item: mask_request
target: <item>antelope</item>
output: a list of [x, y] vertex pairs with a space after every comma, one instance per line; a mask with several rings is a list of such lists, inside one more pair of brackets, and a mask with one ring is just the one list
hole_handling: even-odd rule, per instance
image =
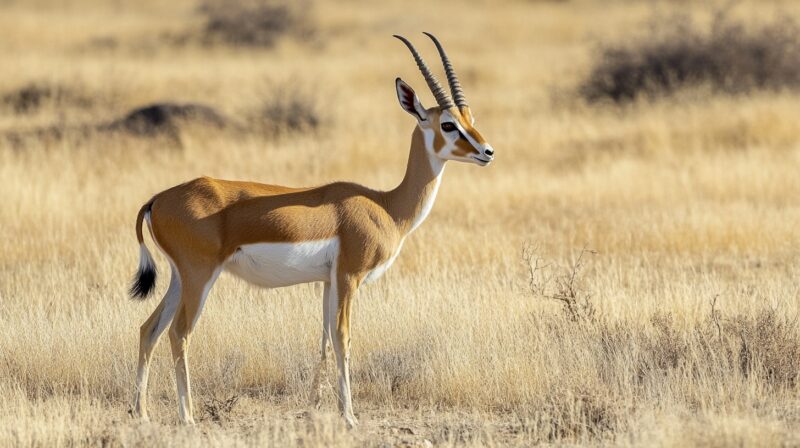
[[191, 389], [187, 356], [190, 340], [210, 291], [222, 270], [262, 287], [274, 288], [312, 282], [323, 282], [323, 321], [320, 361], [315, 374], [311, 396], [314, 405], [320, 406], [320, 373], [325, 365], [328, 342], [332, 345], [338, 372], [338, 407], [348, 427], [357, 425], [352, 405], [349, 369], [351, 305], [360, 287], [379, 278], [393, 264], [405, 240], [428, 216], [437, 194], [446, 162], [452, 160], [486, 166], [494, 159], [494, 150], [476, 129], [473, 116], [455, 72], [439, 40], [430, 33], [425, 33], [434, 43], [442, 61], [452, 96], [448, 95], [411, 42], [404, 37], [394, 35], [407, 46], [439, 106], [425, 109], [415, 91], [399, 77], [394, 81], [400, 106], [416, 119], [405, 176], [397, 187], [389, 191], [378, 191], [355, 183], [337, 182], [315, 187], [299, 188], [201, 177], [158, 193], [140, 208], [136, 221], [136, 233], [140, 249], [140, 263], [129, 293], [135, 299], [146, 299], [153, 291], [156, 278], [155, 262], [144, 242], [142, 226], [146, 222], [154, 243], [169, 261], [172, 276], [163, 300], [140, 328], [140, 344], [133, 414], [147, 420], [146, 396], [149, 366], [154, 346], [170, 321], [169, 337], [175, 369], [180, 421], [193, 425]]

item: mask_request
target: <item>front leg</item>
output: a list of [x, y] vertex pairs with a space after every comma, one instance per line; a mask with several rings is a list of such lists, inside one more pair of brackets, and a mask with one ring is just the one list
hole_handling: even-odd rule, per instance
[[350, 327], [351, 305], [363, 276], [352, 275], [344, 272], [337, 272], [338, 268], [333, 270], [331, 286], [331, 310], [334, 311], [331, 316], [332, 320], [331, 325], [335, 324], [335, 331], [330, 332], [338, 369], [339, 395], [339, 408], [348, 426], [352, 428], [358, 423], [353, 413], [349, 369], [350, 347]]
[[325, 282], [323, 293], [323, 328], [321, 340], [321, 349], [320, 360], [315, 373], [312, 385], [311, 396], [311, 403], [315, 408], [319, 408], [321, 400], [321, 377], [326, 374], [327, 370], [327, 361], [326, 363], [328, 342], [331, 338], [331, 318], [332, 312], [330, 303], [331, 289], [331, 282]]

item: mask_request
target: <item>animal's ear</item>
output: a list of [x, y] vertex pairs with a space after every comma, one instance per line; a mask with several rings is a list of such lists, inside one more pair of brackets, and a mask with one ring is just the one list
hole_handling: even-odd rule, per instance
[[420, 121], [425, 121], [427, 118], [427, 113], [413, 89], [399, 77], [396, 80], [396, 88], [398, 99], [402, 108], [407, 112], [413, 115]]

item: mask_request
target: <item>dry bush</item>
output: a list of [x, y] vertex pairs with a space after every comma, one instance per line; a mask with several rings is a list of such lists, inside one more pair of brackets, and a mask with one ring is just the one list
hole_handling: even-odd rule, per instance
[[738, 314], [728, 319], [725, 326], [726, 331], [734, 343], [738, 341], [738, 364], [744, 376], [757, 375], [769, 385], [778, 387], [783, 386], [790, 388], [796, 386], [800, 372], [800, 333], [798, 329], [797, 316], [789, 317], [774, 309], [768, 308], [760, 311], [755, 316], [744, 314]]
[[251, 118], [251, 127], [268, 135], [295, 133], [312, 133], [320, 130], [329, 121], [315, 97], [306, 89], [302, 89], [292, 85], [279, 85], [271, 89], [261, 106]]
[[309, 15], [311, 5], [310, 1], [262, 0], [240, 0], [232, 1], [213, 0], [205, 2], [199, 10], [205, 17], [204, 38], [207, 43], [222, 43], [231, 45], [257, 47], [273, 47], [279, 39], [288, 36], [303, 39], [313, 36], [315, 27]]
[[9, 91], [0, 97], [0, 104], [18, 114], [27, 114], [36, 112], [46, 105], [52, 105], [53, 107], [62, 108], [67, 106], [83, 108], [87, 108], [91, 107], [94, 101], [87, 95], [83, 93], [78, 89], [69, 87], [62, 85], [43, 82], [30, 82], [20, 87]]
[[654, 373], [661, 373], [684, 366], [688, 360], [692, 347], [693, 340], [686, 334], [679, 329], [671, 313], [657, 312], [649, 319], [653, 331], [639, 335], [639, 342], [642, 347], [639, 372], [643, 375], [650, 375]]
[[[558, 301], [563, 307], [564, 314], [555, 315], [540, 311], [533, 314], [530, 324], [544, 333], [567, 336], [570, 342], [549, 343], [539, 349], [549, 351], [577, 350], [571, 354], [564, 354], [566, 375], [560, 376], [555, 385], [548, 386], [546, 396], [523, 404], [538, 410], [522, 412], [526, 431], [550, 441], [600, 437], [623, 430], [626, 424], [625, 415], [632, 415], [627, 406], [639, 407], [650, 400], [652, 391], [670, 387], [686, 388], [687, 393], [678, 400], [694, 407], [697, 399], [690, 391], [707, 378], [714, 378], [732, 385], [742, 384], [754, 379], [775, 393], [787, 393], [796, 387], [800, 369], [800, 335], [795, 312], [764, 307], [755, 311], [726, 313], [718, 309], [716, 295], [711, 302], [711, 311], [706, 318], [686, 320], [677, 316], [674, 311], [657, 310], [636, 320], [618, 319], [597, 313], [590, 282], [582, 276], [585, 250], [567, 267], [542, 259], [530, 245], [523, 250], [530, 291], [537, 297]], [[556, 398], [548, 400], [550, 392]]]
[[354, 380], [376, 385], [382, 387], [388, 396], [404, 397], [409, 395], [408, 388], [419, 375], [418, 369], [420, 360], [419, 356], [409, 356], [408, 352], [403, 353], [393, 352], [378, 352], [369, 354], [363, 362], [362, 375], [354, 376]]
[[239, 351], [233, 351], [222, 358], [213, 370], [215, 374], [207, 381], [198, 383], [196, 389], [202, 403], [201, 407], [203, 418], [207, 418], [216, 423], [222, 423], [230, 420], [234, 410], [244, 394], [237, 391], [237, 384], [242, 373], [242, 367], [246, 361], [243, 354]]
[[786, 18], [751, 28], [723, 13], [718, 13], [708, 30], [702, 28], [689, 18], [673, 17], [641, 39], [630, 39], [630, 44], [613, 45], [602, 49], [600, 58], [580, 88], [581, 95], [589, 101], [608, 99], [618, 102], [631, 100], [641, 96], [654, 96], [670, 94], [683, 87], [705, 85], [716, 91], [728, 93], [740, 93], [760, 89], [800, 89], [800, 26], [793, 20]]
[[666, 381], [666, 375], [673, 370], [697, 376], [703, 376], [713, 373], [724, 374], [726, 378], [746, 378], [756, 375], [761, 383], [777, 389], [790, 390], [796, 386], [800, 370], [800, 333], [797, 326], [797, 315], [787, 315], [776, 309], [764, 308], [754, 313], [738, 313], [727, 316], [713, 311], [707, 319], [698, 321], [688, 326], [677, 321], [672, 313], [656, 312], [650, 318], [649, 326], [641, 327], [629, 324], [625, 330], [612, 323], [600, 321], [595, 325], [598, 336], [608, 348], [607, 353], [630, 353], [636, 368], [636, 376], [640, 381], [657, 379]]
[[562, 304], [564, 311], [569, 318], [576, 322], [593, 322], [596, 318], [596, 308], [592, 300], [592, 292], [584, 287], [580, 276], [587, 260], [587, 255], [596, 255], [595, 251], [583, 248], [570, 266], [556, 266], [552, 263], [545, 262], [542, 258], [537, 255], [537, 249], [535, 245], [527, 244], [523, 247], [522, 254], [523, 259], [528, 271], [528, 284], [530, 292], [536, 297], [553, 300]]
[[587, 436], [593, 438], [602, 437], [620, 429], [622, 408], [609, 394], [595, 388], [586, 387], [568, 390], [555, 388], [544, 400], [540, 415], [541, 419], [538, 423], [540, 428], [544, 428], [548, 441], [575, 440]]
[[229, 419], [231, 414], [239, 401], [240, 397], [239, 395], [234, 394], [222, 399], [212, 396], [203, 401], [202, 409], [204, 416], [207, 415], [213, 422], [220, 423]]

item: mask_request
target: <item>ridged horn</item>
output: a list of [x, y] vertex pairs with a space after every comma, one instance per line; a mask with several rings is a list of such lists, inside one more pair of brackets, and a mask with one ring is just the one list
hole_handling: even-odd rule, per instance
[[424, 31], [424, 34], [431, 38], [436, 46], [442, 60], [446, 75], [453, 99], [459, 108], [469, 107], [454, 69], [443, 47], [437, 38], [432, 34]]
[[420, 70], [436, 100], [439, 106], [444, 109], [450, 108], [454, 106], [453, 102], [439, 82], [429, 69], [425, 62], [410, 41], [403, 37], [395, 34], [394, 37], [402, 41], [410, 50]]

